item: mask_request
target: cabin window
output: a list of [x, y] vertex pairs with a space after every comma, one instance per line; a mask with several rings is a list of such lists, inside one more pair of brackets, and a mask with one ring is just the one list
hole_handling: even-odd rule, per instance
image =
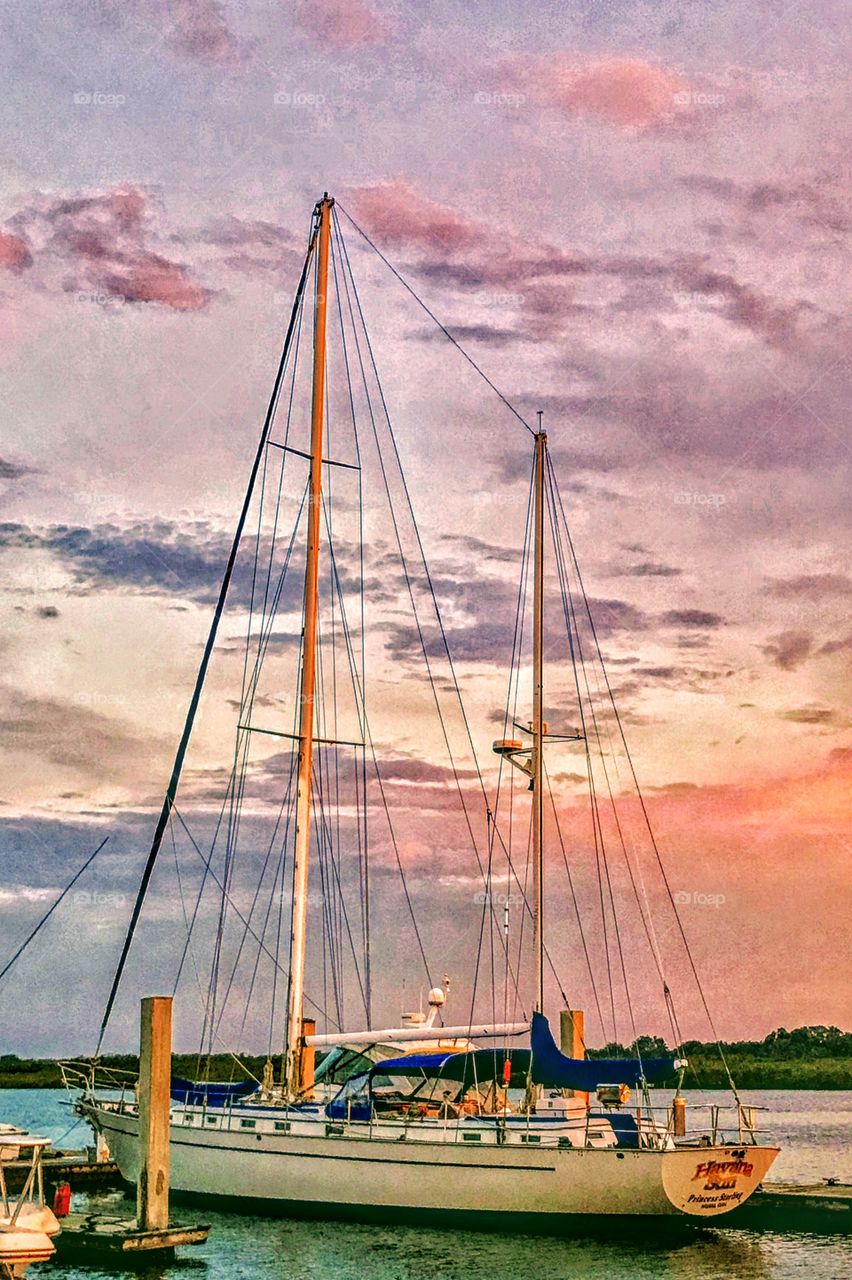
[[243, 1118], [240, 1122], [241, 1128], [246, 1129], [254, 1129], [256, 1126], [256, 1120]]
[[192, 1125], [194, 1121], [193, 1114], [185, 1113], [183, 1117], [183, 1125]]
[[208, 1115], [206, 1118], [206, 1123], [209, 1125], [215, 1125], [217, 1122], [217, 1117]]
[[291, 1128], [291, 1123], [288, 1121], [282, 1121], [276, 1120], [274, 1123], [274, 1128], [276, 1132], [289, 1132]]
[[539, 1144], [541, 1140], [541, 1135], [537, 1134], [522, 1134], [521, 1137], [522, 1142], [533, 1144]]
[[480, 1142], [482, 1134], [478, 1133], [469, 1133], [465, 1132], [467, 1133], [463, 1133], [463, 1140], [467, 1142]]

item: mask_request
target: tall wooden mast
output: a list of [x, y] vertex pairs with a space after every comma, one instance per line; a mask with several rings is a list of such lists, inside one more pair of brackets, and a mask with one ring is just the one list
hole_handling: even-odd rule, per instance
[[534, 491], [533, 695], [533, 741], [531, 762], [533, 797], [532, 847], [533, 861], [533, 922], [534, 988], [535, 1008], [543, 1013], [544, 963], [543, 919], [543, 746], [546, 727], [543, 721], [543, 630], [544, 568], [544, 501], [547, 436], [540, 426], [535, 438]]
[[304, 986], [311, 814], [318, 620], [318, 598], [326, 371], [327, 304], [332, 200], [326, 193], [316, 207], [317, 261], [313, 344], [313, 372], [307, 556], [304, 589], [304, 624], [299, 712], [299, 745], [291, 936], [290, 940], [288, 1010], [284, 1071], [284, 1080], [288, 1096], [293, 1099], [300, 1093], [304, 1003]]

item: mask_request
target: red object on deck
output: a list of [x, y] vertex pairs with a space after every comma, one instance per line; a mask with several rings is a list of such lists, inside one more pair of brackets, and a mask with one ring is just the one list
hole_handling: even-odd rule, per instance
[[511, 1060], [507, 1058], [504, 1063], [503, 1070], [503, 1077], [504, 1085], [508, 1088], [511, 1078]]
[[63, 1182], [57, 1186], [54, 1196], [53, 1203], [53, 1213], [58, 1218], [64, 1218], [68, 1216], [71, 1206], [71, 1189], [69, 1183]]

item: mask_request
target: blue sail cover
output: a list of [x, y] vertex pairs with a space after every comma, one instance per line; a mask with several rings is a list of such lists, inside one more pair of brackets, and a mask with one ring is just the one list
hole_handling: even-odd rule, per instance
[[461, 1051], [413, 1054], [393, 1059], [384, 1059], [374, 1065], [370, 1073], [371, 1079], [379, 1075], [422, 1075], [426, 1077], [438, 1077], [468, 1086], [489, 1081], [505, 1082], [505, 1063], [510, 1063], [509, 1087], [525, 1087], [532, 1057], [529, 1049], [497, 1048]]
[[194, 1082], [173, 1076], [171, 1080], [170, 1095], [173, 1100], [189, 1105], [216, 1107], [223, 1107], [255, 1092], [258, 1086], [254, 1080], [231, 1082]]
[[678, 1068], [676, 1059], [670, 1058], [608, 1060], [604, 1059], [573, 1059], [562, 1054], [554, 1041], [547, 1018], [534, 1011], [531, 1024], [532, 1082], [551, 1088], [569, 1088], [585, 1092], [593, 1092], [602, 1084], [625, 1084], [635, 1087], [643, 1078], [650, 1083], [675, 1076]]

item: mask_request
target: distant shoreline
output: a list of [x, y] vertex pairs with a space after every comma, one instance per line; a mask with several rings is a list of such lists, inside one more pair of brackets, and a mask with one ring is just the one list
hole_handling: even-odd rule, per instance
[[[735, 1083], [742, 1090], [766, 1089], [800, 1091], [817, 1090], [841, 1091], [852, 1090], [852, 1055], [785, 1057], [756, 1055], [752, 1045], [722, 1045]], [[62, 1077], [58, 1059], [26, 1059], [3, 1054], [0, 1058], [0, 1089], [62, 1088]], [[714, 1045], [687, 1046], [683, 1047], [690, 1064], [683, 1085], [684, 1090], [725, 1090], [730, 1086]], [[238, 1066], [233, 1055], [221, 1054], [211, 1058], [207, 1078], [215, 1080], [262, 1079], [265, 1057], [246, 1054], [236, 1055], [244, 1070]], [[138, 1058], [134, 1055], [111, 1055], [102, 1059], [101, 1068], [134, 1077], [138, 1070]], [[194, 1079], [199, 1076], [198, 1054], [175, 1054], [173, 1060], [173, 1075]], [[272, 1060], [276, 1079], [280, 1074], [280, 1055]], [[602, 1051], [591, 1050], [590, 1057], [598, 1056]], [[661, 1087], [674, 1087], [674, 1079]]]

